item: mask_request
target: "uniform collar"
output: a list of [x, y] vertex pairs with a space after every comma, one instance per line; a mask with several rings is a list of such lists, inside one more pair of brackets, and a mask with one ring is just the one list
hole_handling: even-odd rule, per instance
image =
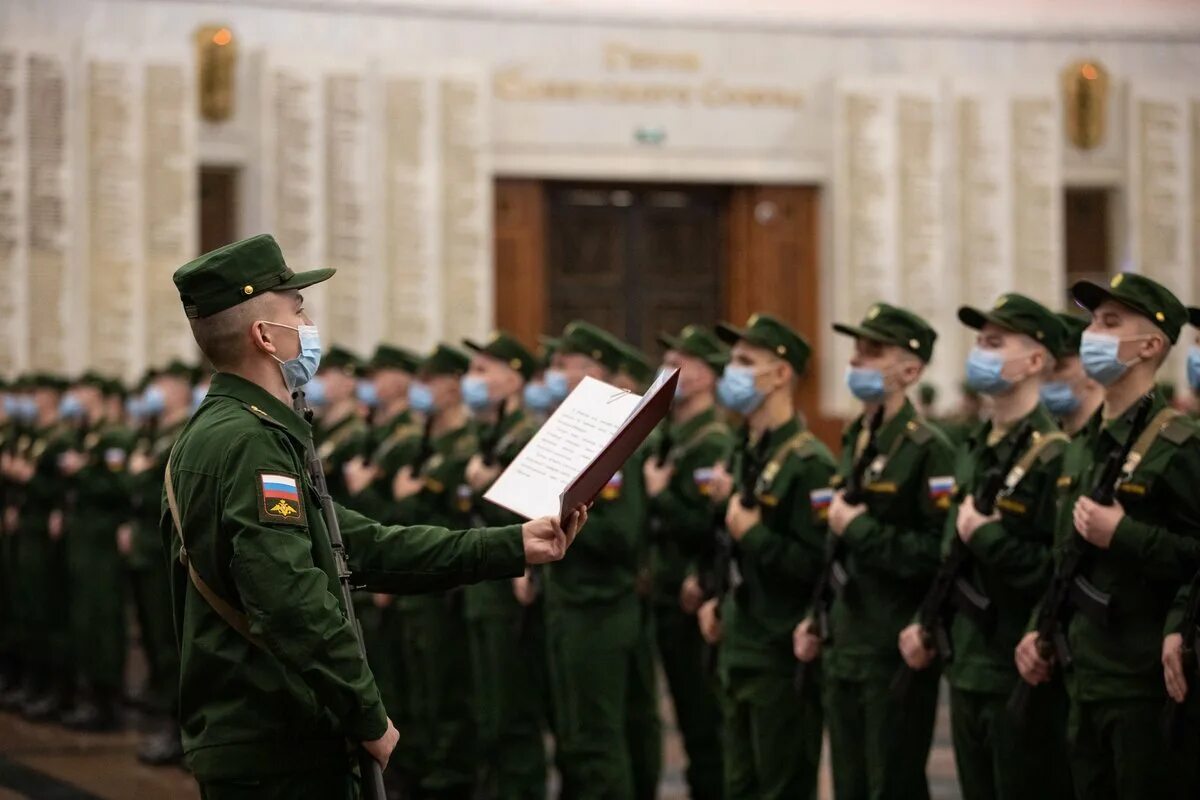
[[[902, 435], [909, 428], [909, 424], [916, 416], [916, 411], [911, 401], [906, 398], [905, 402], [892, 418], [885, 421], [878, 432], [876, 445], [879, 451], [887, 451], [898, 436]], [[850, 446], [854, 446], [859, 434], [867, 424], [866, 415], [860, 415], [854, 423], [851, 429]]]
[[798, 416], [794, 416], [777, 428], [768, 433], [769, 443], [769, 451], [772, 453], [794, 436], [799, 433], [804, 429]]
[[248, 407], [260, 416], [277, 424], [302, 443], [307, 443], [312, 437], [311, 425], [292, 409], [262, 387], [234, 374], [219, 372], [214, 375], [208, 395], [228, 397]]
[[[1099, 430], [1115, 442], [1124, 444], [1132, 432], [1132, 427], [1138, 408], [1139, 402], [1135, 401], [1133, 405], [1117, 418], [1109, 421], [1104, 421], [1102, 415], [1102, 409], [1097, 413], [1100, 415]], [[1166, 406], [1166, 402], [1161, 393], [1156, 390], [1152, 390], [1151, 406], [1146, 420], [1151, 420]]]

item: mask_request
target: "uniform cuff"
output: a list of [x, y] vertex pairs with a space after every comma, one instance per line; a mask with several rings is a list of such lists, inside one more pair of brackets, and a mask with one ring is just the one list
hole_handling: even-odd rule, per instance
[[521, 524], [498, 528], [481, 529], [482, 556], [477, 576], [481, 580], [518, 577], [524, 574], [526, 562]]
[[1137, 559], [1141, 559], [1141, 545], [1145, 541], [1148, 527], [1145, 523], [1138, 522], [1127, 514], [1119, 522], [1110, 543], [1110, 551], [1114, 554]]
[[[985, 562], [987, 554], [991, 552], [998, 541], [1006, 535], [1003, 525], [998, 521], [986, 522], [978, 528], [967, 544], [971, 553]], [[958, 535], [956, 530], [955, 535]]]
[[377, 700], [374, 705], [362, 708], [358, 716], [345, 721], [345, 730], [347, 737], [353, 741], [362, 742], [373, 741], [383, 736], [387, 729], [387, 712], [377, 694]]
[[750, 528], [743, 537], [738, 544], [745, 551], [752, 554], [757, 553], [767, 541], [771, 533], [764, 523], [760, 522]]

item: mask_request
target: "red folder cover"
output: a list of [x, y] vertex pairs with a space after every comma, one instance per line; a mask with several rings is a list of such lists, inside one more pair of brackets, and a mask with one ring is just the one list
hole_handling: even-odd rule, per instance
[[568, 484], [562, 495], [560, 517], [564, 520], [569, 512], [580, 505], [590, 505], [610, 480], [637, 451], [670, 410], [680, 372], [676, 369], [655, 383], [609, 443], [593, 461]]

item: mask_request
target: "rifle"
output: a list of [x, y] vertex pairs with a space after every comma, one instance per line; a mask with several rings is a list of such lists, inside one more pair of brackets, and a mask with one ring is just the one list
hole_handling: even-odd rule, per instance
[[[724, 509], [717, 512], [712, 569], [707, 581], [706, 593], [718, 600], [717, 611], [719, 615], [720, 602], [731, 589], [735, 589], [741, 583], [737, 546], [724, 524]], [[742, 429], [739, 447], [730, 455], [726, 465], [727, 470], [732, 471], [737, 453], [742, 452], [741, 472], [736, 499], [746, 510], [758, 507], [756, 492], [758, 480], [766, 460], [769, 443], [769, 433], [764, 431], [753, 449], [749, 443], [749, 425]], [[705, 665], [710, 673], [715, 672], [717, 647], [709, 647], [705, 654]]]
[[433, 424], [433, 418], [430, 414], [426, 419], [424, 423], [423, 431], [418, 450], [410, 465], [414, 478], [419, 474], [433, 454], [432, 434]]
[[[1075, 532], [1068, 544], [1063, 559], [1056, 569], [1042, 601], [1035, 628], [1037, 634], [1036, 645], [1040, 656], [1048, 661], [1054, 658], [1065, 671], [1071, 667], [1073, 660], [1067, 639], [1067, 629], [1076, 610], [1081, 611], [1101, 627], [1108, 627], [1111, 615], [1111, 596], [1095, 587], [1084, 575], [1097, 549]], [[1130, 452], [1148, 423], [1154, 394], [1147, 394], [1139, 400], [1130, 432], [1126, 442], [1109, 453], [1088, 496], [1098, 504], [1108, 506], [1113, 505], [1117, 485], [1123, 474]], [[1025, 718], [1033, 687], [1022, 679], [1018, 681], [1008, 701], [1008, 710], [1019, 722]]]
[[[841, 536], [829, 531], [826, 537], [823, 567], [814, 586], [811, 604], [813, 619], [816, 625], [816, 634], [825, 645], [832, 640], [830, 616], [834, 599], [842, 594], [851, 579], [843, 563], [844, 544]], [[884, 408], [881, 403], [867, 424], [868, 439], [862, 450], [857, 456], [847, 477], [844, 499], [853, 506], [865, 502], [865, 476], [878, 455], [878, 433], [884, 421]], [[803, 693], [810, 663], [798, 661], [795, 668], [793, 681], [795, 690], [798, 695]]]
[[[366, 649], [361, 628], [357, 620], [353, 598], [353, 590], [346, 552], [337, 517], [325, 478], [322, 463], [310, 434], [306, 449], [306, 456], [309, 478], [319, 498], [323, 519], [327, 528], [340, 588], [343, 613], [356, 639], [360, 655], [366, 663]], [[381, 766], [365, 749], [360, 747], [358, 754], [364, 800], [387, 800]], [[306, 405], [303, 391], [295, 390], [292, 395], [294, 411], [311, 422], [312, 412]]]
[[[970, 550], [956, 532], [951, 539], [949, 552], [939, 568], [932, 585], [918, 609], [918, 619], [926, 648], [936, 650], [945, 662], [953, 660], [953, 650], [949, 631], [955, 614], [963, 611], [985, 631], [993, 625], [995, 611], [990, 599], [972, 584], [966, 574], [971, 562]], [[1013, 447], [1004, 463], [988, 472], [973, 495], [975, 508], [987, 517], [994, 513], [997, 502], [1006, 489], [1006, 479], [1027, 449], [1034, 432], [1031, 421], [1026, 421], [1016, 434]], [[917, 671], [902, 662], [893, 678], [891, 689], [895, 699], [900, 700], [905, 696]]]
[[[1200, 571], [1193, 578], [1190, 584], [1187, 603], [1181, 628], [1182, 638], [1182, 659], [1184, 679], [1190, 684], [1188, 676], [1197, 673], [1197, 651], [1200, 644]], [[1177, 746], [1183, 733], [1184, 703], [1177, 703], [1168, 696], [1163, 711], [1163, 729], [1169, 746]]]
[[497, 448], [502, 437], [504, 423], [506, 419], [508, 403], [507, 399], [500, 403], [497, 414], [497, 418], [488, 435], [481, 443], [481, 453], [484, 466], [490, 468], [496, 465], [498, 457]]

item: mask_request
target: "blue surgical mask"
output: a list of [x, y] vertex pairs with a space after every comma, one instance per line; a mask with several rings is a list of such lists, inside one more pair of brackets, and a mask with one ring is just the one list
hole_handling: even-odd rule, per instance
[[356, 396], [359, 402], [372, 409], [378, 406], [378, 397], [374, 383], [368, 380], [361, 380], [356, 385]]
[[849, 391], [860, 401], [872, 403], [882, 401], [887, 394], [882, 370], [869, 368], [851, 367], [847, 369], [845, 380]]
[[1200, 346], [1192, 346], [1189, 350], [1187, 358], [1187, 375], [1189, 384], [1193, 391], [1200, 391]]
[[[1141, 359], [1136, 358], [1128, 362], [1121, 362], [1119, 355], [1119, 348], [1123, 340], [1115, 336], [1084, 331], [1082, 336], [1080, 350], [1080, 358], [1084, 369], [1088, 376], [1104, 386], [1109, 386], [1122, 377], [1129, 368]], [[1146, 337], [1130, 337], [1130, 341]]]
[[62, 419], [68, 421], [76, 421], [84, 416], [84, 409], [81, 403], [75, 395], [71, 394], [65, 394], [60, 401], [59, 410], [59, 414]]
[[1001, 375], [1006, 362], [998, 352], [975, 347], [969, 353], [966, 365], [966, 382], [971, 389], [981, 394], [990, 395], [1000, 394], [1012, 388], [1012, 383]]
[[544, 376], [545, 384], [549, 391], [554, 405], [560, 404], [569, 395], [569, 386], [567, 378], [563, 372], [556, 370], [547, 370]]
[[461, 389], [463, 401], [473, 413], [480, 413], [485, 411], [492, 405], [487, 382], [478, 376], [466, 375], [461, 379]]
[[142, 397], [134, 395], [128, 398], [125, 403], [125, 412], [131, 422], [136, 423], [140, 423], [147, 415], [145, 403]]
[[264, 320], [263, 323], [296, 331], [299, 337], [300, 351], [298, 356], [285, 361], [273, 356], [279, 362], [285, 383], [290, 391], [296, 391], [310, 382], [319, 368], [322, 352], [319, 330], [315, 325], [290, 326]]
[[199, 385], [192, 389], [192, 412], [194, 413], [199, 407], [207, 395], [207, 387]]
[[428, 415], [434, 412], [435, 408], [435, 404], [433, 392], [427, 384], [420, 382], [413, 382], [410, 386], [408, 394], [409, 404], [412, 410], [422, 414]]
[[10, 418], [16, 419], [21, 416], [21, 398], [13, 395], [6, 395], [4, 398], [4, 407], [5, 415]]
[[757, 388], [755, 371], [750, 367], [730, 365], [725, 370], [717, 384], [716, 391], [718, 401], [727, 408], [742, 415], [749, 415], [760, 407], [766, 396]]
[[165, 406], [165, 398], [161, 390], [156, 386], [152, 385], [147, 387], [141, 398], [141, 409], [143, 414], [148, 415], [157, 415], [163, 413]]
[[306, 405], [312, 408], [316, 408], [324, 406], [327, 401], [326, 387], [324, 381], [319, 377], [314, 377], [303, 386], [305, 397]]
[[549, 412], [555, 404], [549, 388], [545, 383], [529, 383], [525, 386], [523, 394], [524, 406], [533, 413], [543, 414]]
[[1051, 414], [1057, 417], [1065, 417], [1075, 412], [1079, 407], [1080, 401], [1068, 383], [1061, 381], [1051, 381], [1041, 384], [1040, 393], [1041, 400]]

